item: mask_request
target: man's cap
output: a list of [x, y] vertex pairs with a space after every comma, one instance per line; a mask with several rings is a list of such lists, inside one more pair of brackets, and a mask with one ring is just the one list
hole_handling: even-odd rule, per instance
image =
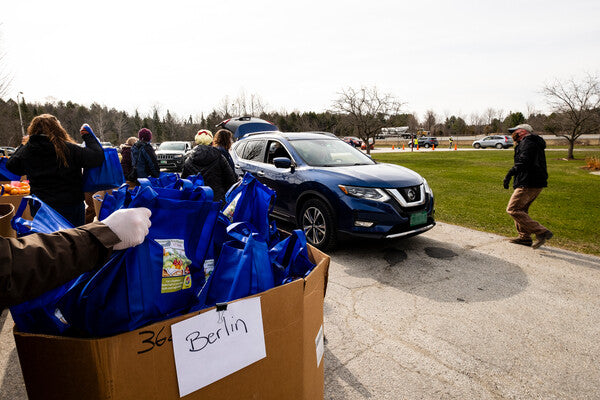
[[533, 132], [533, 128], [528, 124], [520, 124], [507, 130], [511, 133], [519, 129], [523, 129], [531, 133]]

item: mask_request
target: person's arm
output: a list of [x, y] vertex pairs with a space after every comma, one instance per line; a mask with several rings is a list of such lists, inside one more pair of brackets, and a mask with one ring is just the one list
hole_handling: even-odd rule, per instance
[[96, 222], [79, 227], [48, 234], [35, 233], [18, 239], [0, 237], [0, 309], [35, 298], [43, 293], [69, 281], [83, 273], [89, 271], [102, 264], [113, 250], [122, 249], [140, 244], [147, 234], [150, 224], [150, 210], [142, 207], [117, 211], [101, 222]]
[[7, 161], [6, 164], [6, 168], [11, 172], [17, 175], [21, 175], [21, 176], [26, 174], [25, 167], [23, 160], [23, 153], [25, 149], [28, 137], [23, 139], [23, 143], [19, 146]]
[[100, 167], [104, 161], [104, 152], [101, 146], [97, 140], [93, 135], [91, 128], [87, 124], [83, 124], [80, 130], [81, 136], [85, 143], [85, 148], [77, 145], [69, 146], [73, 160], [74, 160], [75, 164], [84, 168]]
[[150, 173], [151, 176], [156, 178], [160, 176], [160, 171], [156, 154], [152, 148], [153, 147], [147, 146], [148, 147], [149, 147], [148, 151], [143, 152], [146, 154], [146, 155], [149, 167]]
[[102, 223], [97, 222], [78, 228], [56, 232], [51, 234], [34, 234], [17, 239], [0, 237], [0, 308], [11, 306], [36, 297], [49, 290], [60, 285], [97, 266], [110, 254], [112, 247], [120, 241], [118, 237], [109, 227]]
[[223, 172], [223, 175], [226, 186], [225, 186], [228, 190], [233, 184], [237, 182], [238, 178], [235, 173], [230, 166], [226, 158], [222, 155], [221, 154], [220, 165], [221, 163], [220, 168]]

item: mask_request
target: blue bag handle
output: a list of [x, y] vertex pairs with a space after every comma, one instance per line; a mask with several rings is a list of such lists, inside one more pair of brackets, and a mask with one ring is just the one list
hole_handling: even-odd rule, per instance
[[[59, 230], [73, 228], [73, 225], [57, 212], [47, 205], [34, 195], [24, 196], [11, 222], [12, 228], [16, 231], [18, 236], [24, 236], [36, 232], [40, 232], [45, 233], [58, 231]], [[24, 211], [29, 202], [31, 208], [38, 210], [32, 221], [26, 219], [22, 217]]]
[[248, 242], [249, 237], [253, 234], [258, 232], [253, 225], [247, 222], [237, 222], [231, 224], [227, 226], [226, 231], [229, 236], [238, 241], [244, 244]]

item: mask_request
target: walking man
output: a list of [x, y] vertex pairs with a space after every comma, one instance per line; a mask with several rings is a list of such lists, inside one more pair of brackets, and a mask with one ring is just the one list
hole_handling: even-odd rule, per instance
[[[528, 124], [521, 124], [509, 129], [516, 144], [514, 151], [514, 165], [508, 172], [503, 182], [505, 190], [509, 188], [510, 180], [514, 177], [513, 185], [514, 191], [509, 201], [506, 211], [514, 220], [519, 237], [509, 241], [512, 243], [529, 246], [536, 249], [553, 237], [553, 233], [545, 227], [530, 217], [528, 213], [529, 207], [547, 185], [548, 176], [545, 155], [546, 144], [542, 137], [533, 133], [532, 127]], [[531, 237], [533, 233], [537, 237], [534, 243]]]
[[452, 136], [450, 136], [448, 140], [449, 140], [449, 149], [452, 149], [453, 145], [453, 142], [454, 140]]

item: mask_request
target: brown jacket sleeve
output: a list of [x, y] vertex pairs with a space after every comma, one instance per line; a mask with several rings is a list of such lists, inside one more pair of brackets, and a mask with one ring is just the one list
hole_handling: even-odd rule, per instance
[[114, 245], [119, 243], [119, 239], [107, 226], [99, 221], [76, 228], [49, 234], [33, 234], [17, 239], [0, 237], [0, 310], [7, 307], [32, 299], [102, 264], [110, 254]]

